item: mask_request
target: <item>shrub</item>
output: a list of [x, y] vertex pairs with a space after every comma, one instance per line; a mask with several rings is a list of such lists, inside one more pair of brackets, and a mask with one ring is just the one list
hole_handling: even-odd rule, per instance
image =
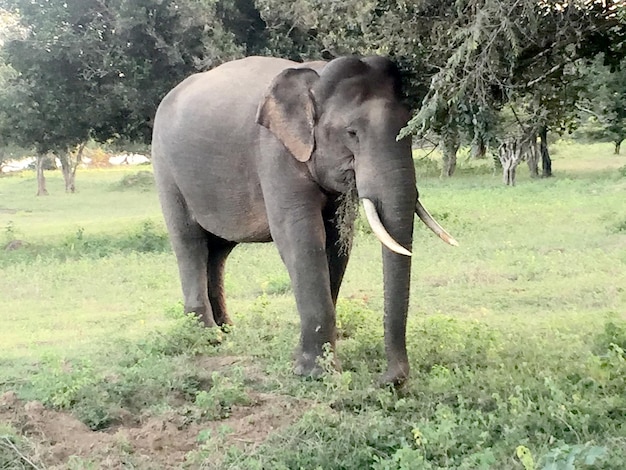
[[152, 172], [144, 170], [142, 170], [136, 173], [126, 175], [118, 182], [114, 184], [112, 189], [117, 190], [129, 190], [148, 191], [154, 189], [154, 177]]

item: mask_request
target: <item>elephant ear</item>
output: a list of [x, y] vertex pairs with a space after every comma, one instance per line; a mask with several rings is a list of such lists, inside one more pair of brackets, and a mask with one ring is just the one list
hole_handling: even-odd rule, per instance
[[311, 69], [302, 68], [300, 69], [286, 69], [274, 78], [257, 110], [256, 122], [270, 130], [284, 145], [298, 161], [305, 162], [309, 160], [315, 147], [314, 131], [315, 117], [315, 104], [311, 90], [312, 85], [319, 79], [319, 75]]

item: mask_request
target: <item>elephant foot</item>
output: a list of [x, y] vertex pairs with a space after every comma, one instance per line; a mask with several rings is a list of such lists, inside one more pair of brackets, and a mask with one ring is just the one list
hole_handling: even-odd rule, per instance
[[214, 318], [214, 320], [217, 326], [222, 327], [226, 326], [226, 327], [234, 325], [233, 324], [233, 323], [227, 314], [223, 314]]
[[297, 352], [293, 371], [295, 375], [317, 379], [321, 378], [325, 374], [333, 370], [341, 373], [341, 367], [338, 360], [334, 354], [332, 354], [331, 364], [323, 364], [327, 359], [310, 354]]
[[390, 385], [395, 387], [399, 387], [403, 385], [406, 381], [408, 377], [409, 373], [409, 367], [408, 363], [406, 364], [397, 364], [392, 367], [390, 366], [386, 372], [379, 378], [379, 383], [384, 386]]
[[319, 363], [316, 356], [309, 354], [304, 353], [300, 353], [297, 358], [295, 362], [293, 371], [295, 375], [317, 379], [321, 378], [325, 372], [323, 367]]
[[185, 307], [185, 314], [192, 314], [206, 327], [211, 328], [219, 326], [214, 320], [213, 315], [211, 311], [205, 307]]

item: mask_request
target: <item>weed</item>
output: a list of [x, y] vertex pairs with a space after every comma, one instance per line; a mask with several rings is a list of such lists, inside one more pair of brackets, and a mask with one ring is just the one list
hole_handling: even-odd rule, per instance
[[129, 246], [125, 249], [141, 252], [161, 252], [166, 251], [169, 247], [169, 241], [166, 233], [157, 229], [156, 224], [150, 220], [142, 221], [140, 228], [129, 236]]
[[597, 468], [601, 462], [607, 456], [607, 448], [588, 444], [582, 445], [583, 444], [572, 445], [564, 444], [550, 450], [542, 459], [542, 470], [563, 470], [579, 468], [583, 465], [588, 467]]
[[219, 372], [213, 372], [211, 376], [211, 385], [208, 391], [201, 391], [197, 392], [194, 403], [195, 407], [199, 410], [201, 416], [211, 420], [222, 419], [229, 416], [232, 406], [249, 404], [250, 400], [246, 392], [243, 384], [244, 380], [243, 370], [239, 367], [235, 367], [226, 375]]
[[626, 232], [626, 218], [622, 219], [624, 220], [620, 220], [614, 224], [611, 228], [612, 229], [611, 231], [615, 233], [622, 233]]
[[624, 321], [614, 320], [616, 321], [608, 321], [604, 326], [604, 331], [595, 336], [594, 346], [595, 352], [599, 354], [604, 354], [607, 350], [611, 349], [612, 345], [616, 345], [623, 350], [626, 350], [626, 322]]
[[15, 240], [17, 235], [17, 230], [15, 226], [15, 223], [11, 220], [9, 220], [6, 224], [4, 228], [3, 239], [4, 237], [3, 244], [4, 245], [5, 245]]
[[85, 360], [72, 363], [67, 361], [56, 358], [51, 358], [46, 360], [41, 364], [39, 373], [33, 377], [33, 384], [39, 396], [44, 397], [44, 403], [58, 409], [66, 409], [75, 405], [85, 388], [89, 387], [98, 382], [98, 378], [90, 361]]
[[291, 290], [291, 282], [289, 278], [285, 273], [280, 275], [274, 275], [272, 276], [261, 284], [262, 292], [269, 295], [281, 295], [289, 293]]
[[[159, 227], [151, 220], [145, 220], [136, 227], [132, 228], [126, 232], [116, 235], [95, 235], [90, 233], [83, 227], [78, 227], [72, 235], [67, 236], [61, 241], [37, 243], [28, 243], [26, 249], [12, 251], [0, 260], [0, 266], [22, 263], [33, 263], [40, 260], [56, 260], [64, 262], [84, 258], [99, 259], [122, 253], [161, 253], [170, 251], [169, 239], [165, 231]], [[6, 233], [7, 239], [9, 235], [14, 237], [16, 232], [12, 224]]]

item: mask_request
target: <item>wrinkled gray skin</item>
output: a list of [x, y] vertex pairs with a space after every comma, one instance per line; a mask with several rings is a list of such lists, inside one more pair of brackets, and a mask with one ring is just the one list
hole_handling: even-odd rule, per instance
[[[382, 57], [346, 58], [302, 64], [275, 58], [252, 57], [223, 64], [215, 69], [189, 77], [167, 95], [156, 113], [152, 146], [153, 162], [160, 200], [179, 267], [186, 311], [197, 313], [208, 327], [230, 323], [224, 300], [224, 262], [237, 243], [274, 241], [288, 270], [301, 320], [301, 337], [294, 370], [296, 374], [317, 376], [321, 371], [315, 359], [322, 355], [324, 343], [336, 346], [336, 300], [349, 256], [338, 245], [338, 228], [333, 221], [339, 196], [355, 182], [359, 197], [372, 199], [389, 234], [404, 247], [411, 249], [415, 205], [418, 196], [409, 140], [396, 141], [396, 137], [410, 115], [400, 102], [397, 67]], [[410, 258], [383, 248], [385, 341], [388, 366], [382, 382], [401, 384], [409, 373], [405, 337], [410, 281]]]

